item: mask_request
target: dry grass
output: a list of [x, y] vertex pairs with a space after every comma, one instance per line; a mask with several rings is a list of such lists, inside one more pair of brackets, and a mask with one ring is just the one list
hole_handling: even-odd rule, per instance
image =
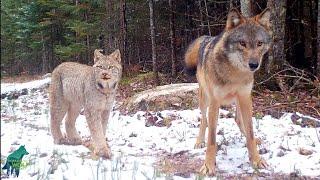
[[26, 82], [31, 81], [42, 79], [42, 75], [26, 75], [28, 74], [24, 75], [10, 76], [11, 77], [7, 76], [1, 77], [1, 83], [22, 83]]

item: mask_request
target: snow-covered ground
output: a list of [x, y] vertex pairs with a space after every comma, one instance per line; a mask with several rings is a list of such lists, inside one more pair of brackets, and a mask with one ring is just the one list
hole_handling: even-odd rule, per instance
[[[50, 81], [48, 78], [43, 80], [20, 84], [1, 84], [1, 93], [26, 88], [31, 89], [27, 95], [20, 96], [17, 100], [1, 99], [1, 165], [3, 166], [7, 156], [21, 145], [24, 145], [30, 154], [23, 158], [25, 165], [21, 170], [18, 179], [111, 179], [121, 179], [125, 180], [132, 179], [166, 179], [169, 175], [175, 179], [197, 179], [198, 174], [181, 177], [178, 173], [170, 175], [161, 173], [156, 165], [169, 154], [173, 156], [182, 152], [191, 157], [188, 161], [204, 159], [205, 148], [195, 150], [193, 148], [198, 132], [200, 110], [166, 111], [155, 113], [159, 123], [172, 124], [164, 127], [152, 126], [146, 127], [146, 119], [151, 117], [144, 112], [139, 112], [133, 115], [125, 115], [115, 111], [111, 114], [107, 134], [108, 141], [113, 154], [112, 160], [94, 159], [87, 148], [83, 146], [77, 146], [55, 145], [49, 131], [49, 122], [48, 97], [47, 90], [40, 87]], [[297, 174], [320, 178], [320, 128], [303, 128], [291, 122], [291, 113], [287, 113], [279, 119], [275, 119], [270, 116], [266, 116], [260, 119], [254, 119], [255, 135], [264, 141], [259, 147], [263, 156], [269, 164], [269, 168], [259, 172], [274, 174], [289, 174], [293, 172]], [[217, 140], [220, 148], [217, 154], [217, 173], [230, 175], [252, 173], [256, 171], [249, 166], [247, 149], [245, 145], [245, 138], [241, 134], [233, 119], [234, 118], [219, 118]], [[75, 126], [83, 138], [87, 138], [90, 134], [84, 116], [80, 115]], [[306, 149], [310, 155], [303, 155], [298, 152]], [[220, 110], [220, 114], [228, 114], [226, 110]], [[5, 177], [2, 171], [2, 178]]]

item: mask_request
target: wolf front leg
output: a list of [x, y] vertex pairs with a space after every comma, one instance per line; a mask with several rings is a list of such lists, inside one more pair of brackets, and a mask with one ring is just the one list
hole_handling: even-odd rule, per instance
[[103, 128], [101, 122], [102, 122], [101, 117], [101, 111], [94, 110], [90, 109], [86, 109], [85, 112], [85, 114], [89, 128], [92, 137], [92, 141], [91, 145], [93, 146], [93, 153], [97, 155], [108, 159], [111, 158], [111, 152], [106, 142], [104, 137]]
[[204, 165], [201, 167], [200, 172], [203, 174], [211, 175], [215, 175], [216, 152], [216, 130], [218, 118], [219, 110], [219, 106], [217, 102], [210, 102], [209, 109], [208, 118], [209, 116], [208, 127], [208, 137], [206, 155]]
[[245, 132], [247, 144], [247, 146], [249, 153], [249, 158], [251, 163], [254, 168], [265, 168], [268, 166], [265, 160], [261, 158], [257, 150], [257, 146], [255, 137], [254, 136], [252, 121], [252, 100], [251, 93], [246, 92], [238, 95], [238, 100], [241, 113], [242, 117], [243, 124]]

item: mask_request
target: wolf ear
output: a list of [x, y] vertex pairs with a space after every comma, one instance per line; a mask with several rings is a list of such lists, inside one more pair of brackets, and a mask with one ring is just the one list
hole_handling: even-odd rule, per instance
[[269, 28], [271, 27], [270, 19], [271, 15], [271, 12], [269, 8], [266, 9], [258, 15], [257, 14], [256, 20], [263, 26]]
[[244, 22], [245, 18], [241, 15], [237, 9], [234, 8], [230, 10], [227, 17], [226, 28], [228, 30], [234, 28]]
[[103, 56], [104, 58], [103, 50], [101, 49], [96, 49], [94, 52], [94, 63], [95, 63], [101, 59]]
[[110, 57], [118, 62], [121, 62], [121, 54], [119, 49], [116, 50], [112, 53], [108, 56]]

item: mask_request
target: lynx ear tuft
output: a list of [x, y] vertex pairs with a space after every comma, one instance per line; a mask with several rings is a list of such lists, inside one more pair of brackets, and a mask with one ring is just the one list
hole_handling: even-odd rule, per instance
[[237, 9], [234, 8], [230, 10], [227, 17], [226, 28], [228, 30], [229, 30], [236, 27], [245, 21], [245, 18], [241, 15]]
[[121, 62], [121, 54], [119, 49], [116, 50], [112, 53], [108, 56], [110, 57], [118, 62]]
[[270, 20], [271, 14], [271, 12], [269, 8], [266, 9], [258, 15], [257, 14], [256, 20], [263, 26], [267, 28], [270, 28], [271, 26]]
[[101, 49], [96, 49], [94, 52], [94, 63], [95, 63], [101, 59], [102, 58], [106, 56], [103, 54], [103, 50]]

